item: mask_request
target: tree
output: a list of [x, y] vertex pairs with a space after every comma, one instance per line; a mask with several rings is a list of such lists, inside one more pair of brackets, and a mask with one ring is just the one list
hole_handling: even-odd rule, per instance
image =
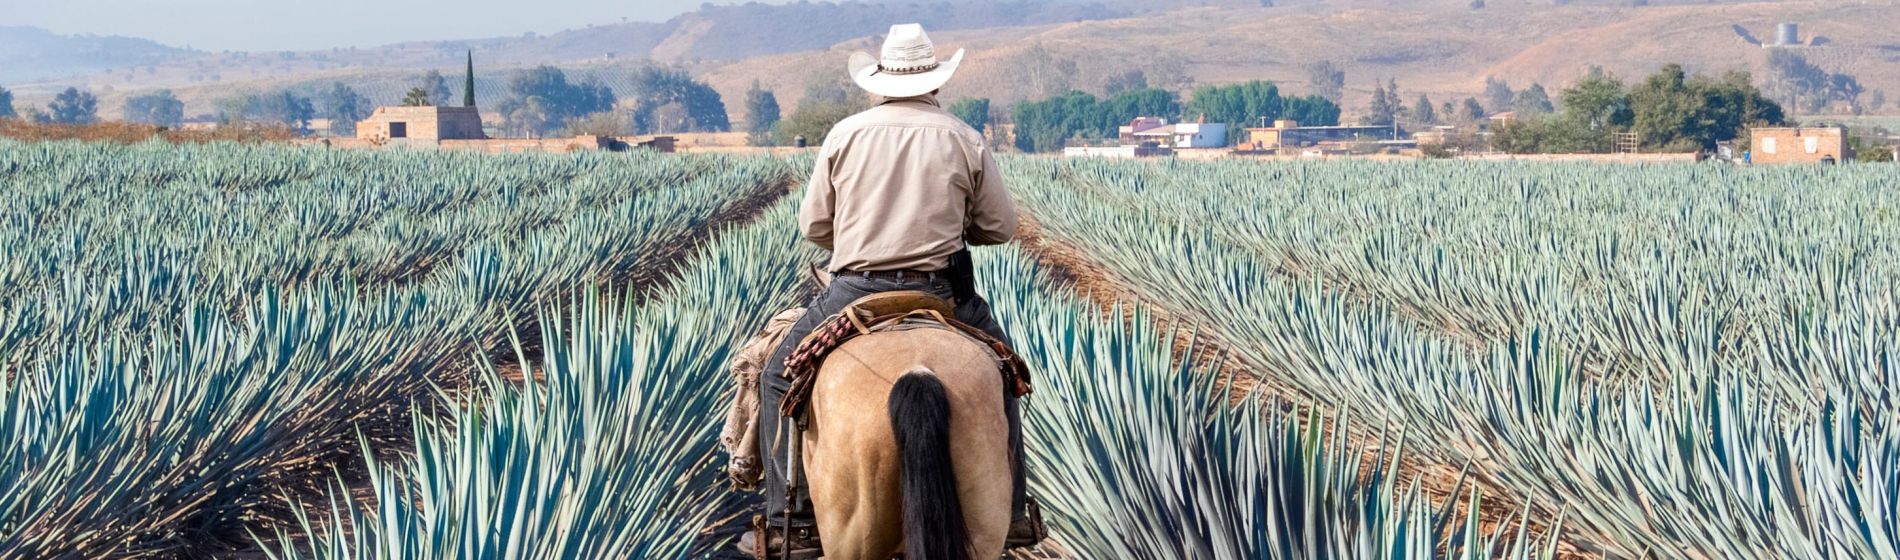
[[124, 102], [123, 110], [126, 121], [169, 127], [176, 127], [182, 122], [184, 104], [169, 90], [160, 90], [155, 92], [131, 97]]
[[1478, 102], [1477, 97], [1465, 97], [1465, 104], [1461, 104], [1457, 110], [1457, 116], [1466, 121], [1482, 121], [1486, 115], [1484, 111], [1484, 104]]
[[1864, 109], [1860, 104], [1859, 99], [1864, 90], [1855, 77], [1845, 74], [1832, 74], [1829, 79], [1829, 86], [1828, 91], [1830, 101], [1840, 103], [1852, 113], [1861, 113]]
[[1669, 64], [1632, 89], [1629, 95], [1633, 115], [1632, 129], [1640, 134], [1645, 145], [1668, 150], [1713, 149], [1717, 143], [1737, 138], [1746, 126], [1754, 124], [1780, 124], [1785, 118], [1782, 108], [1753, 87], [1746, 72], [1731, 72], [1718, 79], [1702, 76], [1688, 77], [1680, 65]]
[[333, 83], [332, 87], [323, 95], [321, 102], [321, 114], [331, 122], [330, 129], [332, 134], [340, 136], [354, 136], [357, 123], [371, 115], [373, 109], [368, 101], [351, 88], [339, 81]]
[[1613, 77], [1598, 71], [1593, 72], [1561, 92], [1564, 116], [1574, 120], [1591, 130], [1607, 132], [1626, 128], [1632, 124], [1634, 116], [1627, 91], [1623, 83]]
[[1038, 43], [1032, 46], [1021, 55], [1020, 63], [1015, 66], [1017, 76], [1028, 86], [1031, 98], [1057, 96], [1072, 89], [1079, 68], [1075, 60], [1058, 56]]
[[408, 91], [402, 100], [402, 106], [414, 107], [431, 106], [428, 92], [424, 88], [416, 87]]
[[55, 97], [54, 101], [48, 105], [46, 119], [53, 124], [89, 124], [97, 122], [97, 98], [91, 92], [84, 92], [70, 86]]
[[763, 88], [756, 78], [746, 95], [748, 141], [754, 145], [771, 145], [771, 130], [781, 120], [781, 110], [774, 93]]
[[1459, 118], [1457, 106], [1451, 101], [1447, 99], [1439, 108], [1436, 116], [1445, 121], [1451, 121]]
[[829, 69], [821, 71], [807, 79], [803, 96], [800, 101], [801, 106], [805, 103], [815, 103], [829, 105], [842, 105], [856, 102], [864, 96], [849, 76], [841, 70]]
[[[729, 118], [720, 94], [708, 85], [695, 80], [683, 69], [649, 66], [642, 69], [634, 74], [632, 124], [636, 132], [647, 133], [698, 131], [721, 132], [730, 130]], [[605, 106], [613, 105], [613, 92], [591, 78], [578, 86], [593, 90], [596, 98], [605, 99]]]
[[1849, 112], [1862, 110], [1858, 100], [1864, 89], [1852, 75], [1831, 73], [1809, 62], [1805, 58], [1789, 49], [1770, 49], [1768, 57], [1769, 76], [1767, 87], [1770, 96], [1781, 103], [1805, 112], [1821, 112], [1833, 104]]
[[1485, 99], [1485, 106], [1500, 111], [1513, 107], [1517, 95], [1510, 87], [1506, 81], [1492, 77], [1486, 77], [1483, 95]]
[[258, 121], [269, 123], [282, 124], [299, 133], [307, 132], [309, 122], [315, 115], [315, 108], [310, 99], [298, 96], [288, 91], [280, 91], [275, 93], [254, 97], [247, 109], [247, 115]]
[[1469, 97], [1461, 104], [1460, 116], [1463, 120], [1471, 122], [1481, 121], [1487, 116], [1487, 112], [1477, 99]]
[[446, 78], [437, 70], [430, 70], [424, 75], [420, 89], [425, 89], [427, 100], [421, 105], [446, 106], [453, 97]]
[[1309, 126], [1329, 126], [1338, 125], [1342, 109], [1334, 102], [1318, 95], [1311, 95], [1304, 97], [1283, 97], [1280, 118], [1294, 121]]
[[13, 105], [13, 94], [4, 87], [0, 87], [0, 118], [17, 118], [18, 116]]
[[1554, 107], [1546, 91], [1541, 84], [1533, 83], [1530, 87], [1518, 93], [1512, 105], [1513, 110], [1519, 118], [1532, 117], [1547, 114], [1554, 111]]
[[[1868, 106], [1869, 111], [1879, 111], [1883, 109], [1887, 103], [1887, 99], [1883, 90], [1876, 89], [1870, 95]], [[8, 101], [8, 96], [5, 94], [4, 89], [0, 89], [0, 102]], [[10, 110], [6, 107], [0, 105], [0, 116], [3, 116], [5, 111]]]
[[1123, 91], [1099, 103], [1097, 116], [1091, 121], [1094, 126], [1091, 132], [1102, 137], [1117, 136], [1119, 127], [1139, 117], [1155, 116], [1173, 119], [1182, 114], [1182, 108], [1172, 92], [1160, 89], [1147, 88], [1143, 89]]
[[[1254, 81], [1224, 86], [1204, 86], [1195, 90], [1185, 112], [1189, 116], [1198, 118], [1204, 115], [1208, 122], [1226, 123], [1231, 130], [1258, 125], [1262, 122], [1282, 118], [1286, 104], [1276, 85], [1270, 82]], [[1231, 134], [1232, 138], [1238, 138], [1239, 134]]]
[[476, 107], [474, 69], [471, 50], [467, 54], [467, 66], [465, 75], [464, 92], [464, 107]]
[[[565, 129], [568, 120], [612, 109], [617, 101], [611, 90], [590, 79], [580, 83], [569, 83], [564, 72], [554, 66], [543, 66], [520, 72], [511, 79], [508, 85], [509, 96], [496, 107], [503, 119], [503, 128], [516, 133], [534, 136], [540, 136]], [[644, 110], [649, 113], [663, 103], [649, 104]], [[724, 115], [722, 104], [719, 116], [723, 122]]]
[[990, 100], [986, 98], [963, 98], [954, 102], [948, 107], [948, 111], [980, 133], [986, 133], [990, 117]]
[[797, 139], [801, 137], [814, 146], [822, 143], [836, 124], [846, 118], [865, 109], [868, 104], [863, 96], [849, 96], [840, 101], [833, 101], [829, 99], [802, 99], [793, 114], [779, 123], [773, 130], [774, 142], [780, 145], [794, 145]]
[[1110, 76], [1106, 81], [1104, 86], [1105, 94], [1114, 95], [1124, 91], [1148, 89], [1149, 85], [1145, 72], [1139, 69], [1133, 69]]
[[1436, 111], [1430, 99], [1424, 94], [1420, 94], [1416, 101], [1412, 110], [1411, 116], [1415, 121], [1421, 125], [1431, 125], [1437, 123]]
[[1307, 66], [1308, 84], [1312, 94], [1317, 95], [1335, 103], [1339, 102], [1343, 94], [1343, 89], [1345, 82], [1345, 72], [1330, 60], [1324, 60]]
[[1072, 91], [1064, 95], [1038, 101], [1030, 101], [1017, 104], [1012, 114], [1015, 125], [1016, 147], [1025, 152], [1045, 152], [1058, 150], [1065, 146], [1069, 139], [1090, 128], [1093, 122], [1098, 120], [1098, 99], [1092, 95], [1078, 91]]
[[1362, 119], [1363, 124], [1375, 126], [1391, 125], [1395, 122], [1400, 102], [1392, 97], [1384, 84], [1376, 84], [1372, 100], [1366, 115]]

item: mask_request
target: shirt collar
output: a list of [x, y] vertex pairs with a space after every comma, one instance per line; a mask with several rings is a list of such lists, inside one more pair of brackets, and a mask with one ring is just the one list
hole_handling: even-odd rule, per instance
[[925, 94], [920, 96], [899, 98], [888, 98], [882, 104], [915, 103], [926, 104], [933, 107], [941, 108], [941, 105], [936, 95], [932, 94]]

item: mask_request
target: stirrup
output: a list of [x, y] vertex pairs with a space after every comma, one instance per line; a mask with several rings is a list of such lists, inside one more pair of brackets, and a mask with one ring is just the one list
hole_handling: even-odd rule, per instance
[[1047, 539], [1048, 535], [1047, 527], [1041, 514], [1038, 502], [1031, 498], [1026, 498], [1025, 507], [1025, 517], [1011, 521], [1005, 541], [1005, 549], [1012, 549], [1033, 547]]
[[[737, 545], [741, 553], [756, 560], [815, 560], [823, 556], [822, 544], [814, 527], [798, 527], [794, 529], [798, 534], [788, 539], [786, 535], [775, 534], [778, 529], [765, 522], [764, 516], [754, 515], [751, 527], [742, 537]], [[788, 544], [793, 547], [789, 552], [785, 550]]]

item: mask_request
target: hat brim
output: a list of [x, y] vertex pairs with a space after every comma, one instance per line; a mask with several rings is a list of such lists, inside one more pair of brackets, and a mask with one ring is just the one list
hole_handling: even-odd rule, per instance
[[855, 83], [863, 89], [875, 95], [892, 98], [918, 97], [938, 90], [950, 80], [959, 68], [965, 54], [964, 49], [959, 49], [947, 60], [940, 62], [937, 68], [927, 72], [912, 74], [893, 74], [880, 72], [877, 59], [868, 53], [858, 52], [852, 55], [849, 64], [850, 73]]

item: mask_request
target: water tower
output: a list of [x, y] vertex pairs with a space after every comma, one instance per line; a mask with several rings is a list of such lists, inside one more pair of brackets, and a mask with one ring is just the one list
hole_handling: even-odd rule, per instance
[[1793, 46], [1801, 44], [1799, 37], [1798, 24], [1790, 22], [1778, 24], [1775, 44], [1782, 46]]

